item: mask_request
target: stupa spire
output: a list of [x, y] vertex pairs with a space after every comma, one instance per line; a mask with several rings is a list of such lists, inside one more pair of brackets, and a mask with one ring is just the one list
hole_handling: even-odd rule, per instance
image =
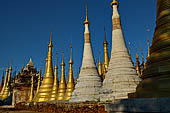
[[[99, 57], [98, 68], [98, 72], [101, 77], [102, 75], [102, 67], [100, 55], [100, 49], [99, 52]], [[103, 77], [102, 76], [102, 78], [103, 78]]]
[[139, 59], [138, 52], [137, 51], [137, 47], [136, 50], [136, 70], [139, 77], [141, 76], [141, 72]]
[[106, 39], [106, 35], [105, 26], [104, 27], [104, 40], [103, 45], [104, 49], [103, 62], [102, 67], [103, 81], [105, 78], [105, 76], [108, 70], [109, 62], [108, 48], [108, 43]]
[[84, 24], [90, 24], [90, 22], [88, 20], [88, 11], [87, 0], [86, 1], [86, 6], [85, 4], [86, 11], [86, 15], [85, 19]]
[[70, 55], [69, 68], [69, 74], [68, 78], [67, 89], [66, 93], [65, 100], [69, 100], [71, 97], [71, 95], [74, 89], [74, 84], [75, 86], [74, 82], [73, 73], [73, 69], [72, 64], [73, 66], [72, 52], [72, 43], [70, 47], [71, 51], [70, 49]]
[[[109, 64], [108, 71], [106, 74], [106, 76], [103, 82], [103, 85], [101, 91], [101, 96], [100, 100], [103, 101], [111, 101], [115, 99], [129, 98], [128, 97], [128, 93], [130, 93], [135, 92], [137, 84], [140, 80], [140, 78], [138, 78], [136, 71], [133, 65], [130, 57], [127, 50], [124, 39], [121, 25], [119, 12], [118, 11], [118, 6], [119, 4], [117, 0], [113, 0], [111, 3], [112, 11], [113, 9], [112, 20], [112, 43], [111, 58]], [[120, 85], [121, 87], [121, 88], [119, 87]]]
[[64, 56], [64, 50], [63, 53], [62, 57], [61, 70], [61, 76], [59, 85], [58, 94], [57, 100], [64, 100], [64, 98], [66, 91], [66, 86], [65, 73], [65, 69]]
[[150, 48], [149, 43], [149, 39], [147, 39], [148, 52], [148, 54], [147, 58], [149, 58], [150, 54]]
[[37, 97], [35, 97], [35, 101], [39, 102], [43, 101], [47, 101], [49, 100], [53, 85], [53, 72], [52, 57], [52, 47], [53, 49], [52, 40], [52, 34], [51, 32], [50, 41], [50, 42], [48, 46], [48, 51], [47, 60], [46, 67], [45, 72], [46, 70], [44, 77], [43, 82], [42, 80], [42, 85], [40, 87]]
[[56, 62], [55, 66], [54, 79], [54, 83], [51, 94], [50, 100], [57, 100], [58, 88], [58, 84], [59, 86], [58, 81], [58, 72], [57, 59], [57, 51], [56, 54]]
[[[85, 27], [84, 36], [84, 46], [83, 57], [82, 64], [78, 80], [77, 79], [77, 83], [75, 87], [75, 90], [73, 91], [71, 99], [68, 101], [72, 102], [76, 102], [93, 101], [98, 101], [99, 97], [99, 92], [101, 85], [101, 80], [98, 74], [96, 65], [95, 64], [92, 50], [91, 45], [90, 36], [90, 32], [88, 26], [89, 28], [89, 21], [86, 19], [86, 21], [84, 23]], [[86, 6], [86, 17], [87, 19], [87, 4]]]

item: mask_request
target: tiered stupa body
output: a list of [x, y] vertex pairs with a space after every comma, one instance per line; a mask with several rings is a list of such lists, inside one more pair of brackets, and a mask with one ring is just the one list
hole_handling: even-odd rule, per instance
[[49, 100], [57, 100], [58, 88], [59, 84], [58, 83], [58, 72], [57, 59], [57, 52], [56, 55], [56, 62], [55, 66], [54, 79], [54, 84], [52, 89], [51, 96]]
[[7, 99], [9, 95], [10, 91], [10, 87], [11, 77], [12, 70], [12, 66], [11, 65], [9, 69], [8, 78], [6, 84], [4, 88], [4, 90], [1, 97], [0, 98], [3, 100]]
[[71, 95], [73, 91], [75, 86], [74, 82], [73, 73], [73, 69], [72, 64], [73, 66], [72, 52], [72, 44], [71, 46], [71, 50], [70, 55], [71, 53], [70, 57], [69, 66], [69, 74], [68, 79], [67, 88], [65, 96], [65, 100], [69, 100], [71, 97]]
[[47, 61], [45, 72], [46, 70], [44, 77], [43, 82], [42, 80], [42, 85], [41, 85], [38, 93], [37, 96], [34, 101], [39, 102], [44, 101], [48, 101], [50, 97], [51, 92], [53, 87], [53, 72], [52, 57], [52, 46], [53, 48], [52, 41], [52, 34], [51, 32], [50, 42], [48, 46], [48, 50], [49, 48], [48, 52]]
[[61, 76], [58, 90], [57, 100], [60, 100], [58, 101], [64, 100], [65, 95], [66, 91], [66, 86], [65, 73], [65, 69], [64, 56], [64, 51], [63, 53], [61, 67]]
[[98, 101], [99, 99], [99, 90], [101, 87], [101, 79], [98, 74], [96, 66], [94, 62], [93, 51], [92, 53], [91, 43], [90, 39], [89, 24], [87, 16], [87, 5], [86, 7], [86, 19], [84, 23], [85, 27], [84, 38], [84, 48], [83, 59], [81, 68], [75, 89], [72, 94], [72, 96], [70, 100], [70, 102], [77, 102], [94, 101]]
[[[166, 97], [170, 97], [170, 17], [170, 0], [157, 0], [157, 15], [156, 26], [154, 35], [151, 48], [150, 47], [150, 52], [148, 51], [147, 63], [146, 64], [146, 69], [144, 69], [142, 77], [143, 80], [140, 83], [137, 88], [136, 97], [143, 98], [155, 98]], [[148, 43], [148, 47], [149, 49], [149, 45]]]
[[131, 60], [126, 47], [121, 26], [120, 20], [120, 16], [118, 12], [118, 2], [115, 0], [112, 1], [111, 5], [113, 9], [112, 24], [113, 24], [112, 33], [112, 45], [111, 58], [109, 64], [108, 73], [107, 71], [106, 77], [103, 83], [103, 86], [101, 90], [101, 101], [111, 101], [115, 99], [119, 99], [128, 98], [128, 93], [136, 92], [135, 91], [136, 87], [140, 80], [137, 76], [136, 70], [132, 64]]

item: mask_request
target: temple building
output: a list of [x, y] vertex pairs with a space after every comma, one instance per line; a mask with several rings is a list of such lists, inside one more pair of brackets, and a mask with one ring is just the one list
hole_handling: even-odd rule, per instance
[[91, 45], [90, 35], [89, 26], [90, 24], [88, 20], [87, 9], [87, 4], [86, 6], [86, 18], [84, 22], [85, 27], [84, 38], [84, 50], [82, 64], [78, 80], [77, 79], [77, 84], [75, 86], [75, 90], [73, 91], [71, 99], [70, 98], [69, 102], [77, 102], [94, 101], [99, 101], [99, 91], [101, 87], [102, 84], [101, 79], [98, 73], [97, 68], [95, 64], [92, 50]]
[[[28, 63], [25, 67], [22, 68], [21, 72], [20, 72], [14, 77], [14, 81], [12, 82], [14, 82], [12, 86], [13, 91], [12, 100], [13, 105], [20, 102], [27, 102], [29, 100], [30, 96], [31, 86], [32, 82], [34, 82], [33, 90], [35, 94], [36, 90], [38, 81], [38, 73], [36, 68], [35, 68], [31, 58], [30, 59]], [[33, 79], [34, 81], [31, 80]]]
[[112, 23], [112, 45], [111, 58], [109, 64], [108, 71], [106, 74], [101, 91], [101, 96], [100, 100], [103, 101], [112, 101], [115, 99], [123, 99], [128, 98], [128, 93], [136, 92], [135, 91], [137, 86], [140, 80], [140, 79], [137, 75], [136, 71], [133, 65], [130, 57], [127, 50], [124, 39], [122, 29], [120, 20], [120, 16], [118, 10], [119, 3], [115, 0], [113, 0], [111, 4], [112, 10], [113, 8]]

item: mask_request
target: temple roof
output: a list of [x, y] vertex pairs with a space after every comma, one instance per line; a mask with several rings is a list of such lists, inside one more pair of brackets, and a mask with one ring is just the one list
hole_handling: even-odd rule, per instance
[[29, 66], [33, 67], [34, 65], [31, 58], [30, 59], [27, 65], [28, 66]]

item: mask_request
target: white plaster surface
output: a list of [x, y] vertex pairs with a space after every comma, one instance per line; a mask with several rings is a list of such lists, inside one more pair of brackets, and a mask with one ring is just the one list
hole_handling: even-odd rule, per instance
[[[102, 83], [101, 84], [101, 79], [98, 74], [96, 66], [94, 62], [93, 54], [91, 46], [91, 43], [84, 43], [84, 50], [82, 64], [78, 80], [77, 79], [77, 84], [75, 86], [75, 90], [73, 91], [71, 99], [70, 98], [69, 102], [77, 102], [94, 101], [99, 101], [99, 93]], [[87, 29], [88, 25], [87, 27], [85, 23], [85, 37], [87, 32], [89, 35], [91, 35], [87, 31], [88, 27]]]
[[[119, 99], [128, 98], [128, 93], [131, 93], [136, 91], [136, 86], [139, 84], [140, 78], [138, 78], [136, 71], [132, 63], [126, 47], [122, 31], [122, 29], [118, 28], [119, 29], [114, 29], [112, 32], [112, 45], [111, 58], [109, 64], [108, 72], [106, 73], [106, 77], [103, 83], [103, 85], [100, 93], [100, 101], [111, 101], [115, 99]], [[113, 7], [113, 14], [112, 19], [116, 19], [118, 20], [120, 16], [119, 15], [116, 4]]]

